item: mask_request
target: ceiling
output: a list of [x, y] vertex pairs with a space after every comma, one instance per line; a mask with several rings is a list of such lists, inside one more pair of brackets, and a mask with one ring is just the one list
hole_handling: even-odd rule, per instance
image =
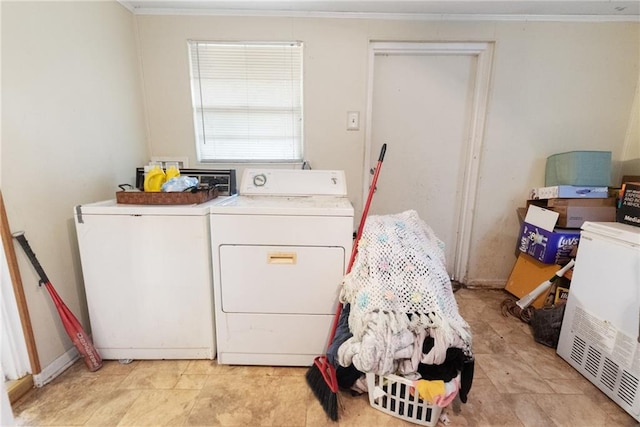
[[614, 20], [638, 20], [640, 16], [640, 1], [562, 0], [536, 0], [530, 1], [511, 0], [495, 1], [473, 0], [469, 1], [447, 0], [417, 0], [403, 1], [375, 0], [371, 1], [357, 0], [327, 0], [323, 1], [303, 0], [276, 1], [264, 0], [253, 1], [237, 0], [217, 1], [207, 0], [185, 1], [141, 0], [118, 0], [127, 8], [137, 14], [202, 14], [235, 15], [269, 15], [336, 16], [340, 15], [357, 17], [406, 15], [418, 17], [441, 16], [456, 18], [456, 16], [495, 17], [565, 17], [604, 18]]

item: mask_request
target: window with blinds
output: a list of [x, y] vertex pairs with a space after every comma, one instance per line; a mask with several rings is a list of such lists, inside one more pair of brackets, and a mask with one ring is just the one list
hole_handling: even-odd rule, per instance
[[246, 43], [189, 41], [193, 110], [198, 160], [202, 162], [212, 161], [223, 162], [286, 162], [301, 161], [303, 141], [302, 100], [302, 43], [296, 42], [278, 43]]

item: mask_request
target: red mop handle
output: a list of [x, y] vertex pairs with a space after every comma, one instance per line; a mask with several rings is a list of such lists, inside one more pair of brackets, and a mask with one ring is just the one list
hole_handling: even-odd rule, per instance
[[[353, 246], [351, 255], [347, 269], [345, 274], [349, 274], [356, 258], [358, 250], [358, 244], [362, 235], [364, 227], [375, 189], [386, 151], [386, 143], [382, 145], [381, 150], [367, 198], [363, 211], [357, 233]], [[335, 337], [342, 309], [342, 304], [338, 302], [329, 339], [327, 348], [331, 345]]]

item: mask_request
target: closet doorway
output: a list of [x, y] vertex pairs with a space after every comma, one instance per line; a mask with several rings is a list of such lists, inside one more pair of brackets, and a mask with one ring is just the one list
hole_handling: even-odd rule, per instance
[[384, 142], [388, 144], [384, 170], [384, 179], [380, 179], [371, 214], [391, 214], [413, 208], [444, 242], [447, 261], [447, 270], [452, 279], [465, 282], [474, 208], [490, 78], [493, 44], [481, 42], [467, 43], [447, 42], [427, 43], [372, 42], [370, 47], [368, 99], [366, 128], [364, 194], [368, 191], [371, 167], [375, 166], [380, 148]]

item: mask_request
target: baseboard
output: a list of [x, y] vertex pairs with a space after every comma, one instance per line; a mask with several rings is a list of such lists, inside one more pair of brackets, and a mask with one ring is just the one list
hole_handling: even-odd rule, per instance
[[506, 280], [496, 280], [486, 279], [484, 280], [472, 280], [465, 283], [465, 287], [471, 289], [504, 289], [506, 285]]
[[64, 353], [50, 364], [42, 369], [40, 373], [33, 376], [33, 380], [36, 387], [41, 387], [53, 380], [71, 366], [79, 357], [79, 353], [75, 347], [72, 347]]
[[10, 403], [13, 404], [28, 392], [34, 387], [34, 382], [32, 374], [28, 374], [23, 377], [17, 380], [12, 380], [7, 383], [7, 391]]

